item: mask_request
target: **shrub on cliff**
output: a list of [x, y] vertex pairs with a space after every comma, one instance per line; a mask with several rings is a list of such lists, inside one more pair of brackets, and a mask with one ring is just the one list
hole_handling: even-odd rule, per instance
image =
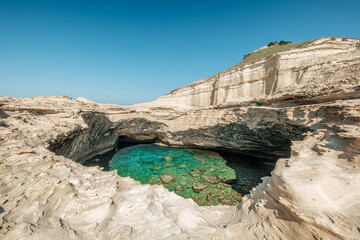
[[278, 42], [276, 41], [272, 41], [274, 42], [270, 42], [267, 46], [268, 47], [278, 44]]
[[283, 45], [288, 44], [293, 42], [290, 41], [283, 41], [282, 39], [279, 43], [279, 45]]

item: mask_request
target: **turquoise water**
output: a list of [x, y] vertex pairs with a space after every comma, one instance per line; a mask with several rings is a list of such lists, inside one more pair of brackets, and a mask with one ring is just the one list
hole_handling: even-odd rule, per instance
[[[149, 144], [142, 144], [133, 146], [121, 149], [118, 151], [110, 162], [110, 170], [117, 170], [121, 176], [130, 176], [136, 180], [143, 182], [148, 181], [150, 177], [154, 177], [172, 172], [172, 167], [175, 168], [178, 173], [186, 173], [192, 169], [200, 167], [201, 163], [195, 160], [193, 155], [190, 152], [183, 149], [162, 147], [160, 146]], [[165, 157], [169, 157], [173, 159], [168, 161], [162, 159]]]
[[234, 205], [241, 201], [241, 195], [232, 189], [230, 185], [224, 182], [228, 179], [235, 179], [236, 175], [234, 170], [226, 165], [226, 161], [221, 156], [215, 152], [193, 149], [168, 148], [150, 144], [142, 144], [121, 149], [115, 154], [109, 164], [111, 170], [117, 170], [118, 174], [122, 176], [128, 176], [145, 184], [161, 184], [170, 190], [185, 198], [191, 198], [200, 205], [216, 205], [221, 204]]
[[[261, 178], [265, 176], [270, 176], [270, 173], [274, 168], [276, 160], [262, 159], [236, 153], [222, 152], [215, 152], [196, 149], [190, 149], [170, 148], [149, 144], [142, 144], [120, 149], [118, 152], [112, 151], [102, 155], [99, 155], [85, 163], [86, 166], [101, 166], [105, 171], [116, 170], [122, 176], [129, 176], [139, 181], [144, 184], [162, 184], [168, 189], [185, 198], [191, 198], [200, 205], [215, 205], [219, 204], [236, 205], [241, 199], [241, 195], [248, 194], [253, 187], [262, 182]], [[206, 188], [199, 192], [195, 192], [193, 186], [197, 184], [206, 185]], [[171, 175], [172, 180], [167, 183], [161, 182], [161, 175]], [[233, 179], [230, 185], [224, 182], [225, 178]], [[209, 182], [209, 177], [217, 181], [214, 183]]]

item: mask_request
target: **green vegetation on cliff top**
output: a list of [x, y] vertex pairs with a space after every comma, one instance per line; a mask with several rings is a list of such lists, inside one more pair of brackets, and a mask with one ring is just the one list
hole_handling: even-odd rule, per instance
[[292, 43], [281, 45], [273, 45], [269, 47], [254, 52], [247, 57], [242, 61], [227, 69], [221, 72], [210, 77], [208, 79], [213, 78], [220, 74], [222, 74], [228, 72], [246, 65], [247, 64], [253, 63], [261, 59], [263, 59], [271, 56], [274, 54], [285, 51], [293, 49], [302, 47], [316, 40], [307, 40], [309, 41], [305, 41], [296, 43]]

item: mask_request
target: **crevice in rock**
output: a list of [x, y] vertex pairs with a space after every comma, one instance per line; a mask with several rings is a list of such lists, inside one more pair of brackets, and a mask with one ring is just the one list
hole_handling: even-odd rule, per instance
[[149, 144], [157, 142], [157, 140], [156, 138], [150, 139], [140, 140], [133, 138], [125, 136], [119, 136], [116, 141], [115, 146], [114, 148], [115, 152], [122, 148], [123, 148], [136, 145], [139, 144]]
[[82, 165], [86, 166], [87, 167], [92, 167], [96, 166], [100, 167], [103, 171], [108, 171], [110, 170], [109, 163], [110, 161], [113, 157], [116, 152], [114, 147], [113, 149], [105, 153], [97, 155], [92, 158], [85, 161]]
[[64, 134], [57, 135], [56, 138], [48, 142], [48, 149], [56, 154], [69, 158], [77, 162], [82, 163], [100, 154], [102, 154], [124, 147], [142, 143], [151, 143], [160, 142], [162, 130], [161, 132], [162, 123], [153, 122], [143, 118], [136, 118], [115, 123], [109, 120], [106, 114], [94, 112], [85, 112], [81, 115], [88, 127], [77, 126], [71, 131]]
[[115, 131], [115, 124], [108, 119], [105, 114], [93, 112], [84, 112], [81, 116], [88, 127], [77, 126], [71, 131], [65, 134], [56, 135], [56, 138], [48, 142], [48, 149], [56, 154], [69, 158], [77, 162], [82, 163], [96, 155], [111, 151], [114, 147], [114, 143], [116, 140], [117, 135]]

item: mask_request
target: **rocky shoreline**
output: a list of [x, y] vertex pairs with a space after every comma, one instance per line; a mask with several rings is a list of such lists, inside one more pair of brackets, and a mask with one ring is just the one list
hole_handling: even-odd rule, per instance
[[[357, 239], [360, 233], [360, 167], [360, 102], [359, 98], [360, 80], [360, 51], [356, 47], [360, 39], [322, 38], [298, 49], [288, 51], [244, 66], [217, 80], [218, 87], [203, 80], [179, 89], [153, 102], [131, 106], [121, 106], [109, 104], [98, 104], [82, 98], [75, 100], [64, 96], [54, 97], [19, 98], [0, 97], [0, 208], [0, 237], [6, 239], [207, 239], [297, 239]], [[80, 164], [97, 155], [113, 149], [120, 136], [135, 142], [153, 142], [161, 145], [191, 148], [217, 149], [245, 152], [249, 154], [280, 158], [271, 176], [265, 178], [238, 206], [222, 206], [201, 207], [189, 199], [182, 198], [161, 186], [153, 185], [142, 185], [131, 178], [118, 176], [115, 172], [104, 172], [98, 167], [86, 167]], [[236, 84], [256, 89], [260, 80], [266, 85], [271, 77], [259, 74], [266, 68], [266, 73], [276, 71], [277, 87], [251, 96], [243, 96]], [[235, 77], [224, 77], [234, 73], [249, 76], [245, 82]], [[262, 102], [263, 106], [249, 106], [248, 102]], [[218, 96], [216, 101], [208, 101], [211, 96]]]

